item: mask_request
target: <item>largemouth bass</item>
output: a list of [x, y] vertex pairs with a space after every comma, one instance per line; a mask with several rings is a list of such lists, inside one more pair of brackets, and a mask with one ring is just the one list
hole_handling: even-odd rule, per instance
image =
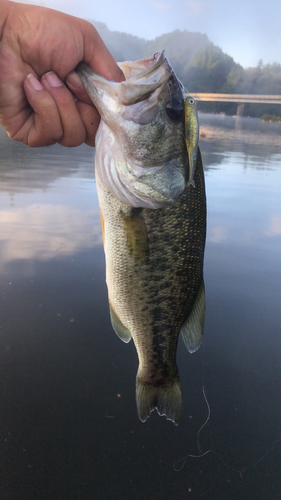
[[[185, 108], [185, 95], [183, 86], [177, 78], [164, 53], [160, 52], [151, 57], [134, 62], [119, 63], [127, 80], [120, 83], [109, 81], [94, 73], [82, 63], [77, 69], [93, 102], [101, 116], [101, 122], [97, 133], [95, 165], [106, 261], [106, 277], [112, 326], [119, 337], [126, 343], [133, 339], [138, 353], [139, 365], [136, 382], [136, 397], [138, 414], [141, 421], [145, 421], [154, 409], [176, 424], [181, 420], [182, 402], [178, 370], [176, 364], [176, 351], [180, 331], [189, 352], [194, 352], [200, 345], [203, 333], [205, 309], [205, 298], [203, 276], [203, 262], [206, 227], [206, 207], [204, 177], [200, 151], [196, 152], [196, 169], [189, 162], [186, 139]], [[188, 185], [191, 174], [196, 186]]]

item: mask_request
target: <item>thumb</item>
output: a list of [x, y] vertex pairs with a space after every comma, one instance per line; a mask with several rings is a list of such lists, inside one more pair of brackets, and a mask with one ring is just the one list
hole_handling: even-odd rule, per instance
[[112, 79], [116, 82], [120, 82], [125, 80], [124, 74], [117, 64], [95, 28], [88, 22], [80, 20], [82, 21], [81, 26], [84, 42], [84, 50], [83, 61], [97, 73], [103, 76], [108, 80]]

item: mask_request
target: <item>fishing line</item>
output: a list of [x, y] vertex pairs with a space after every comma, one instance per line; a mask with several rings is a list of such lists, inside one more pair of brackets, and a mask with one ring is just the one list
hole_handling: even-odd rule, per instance
[[[197, 455], [189, 454], [184, 457], [173, 464], [173, 467], [174, 471], [178, 472], [182, 470], [186, 462], [187, 458], [200, 458], [210, 453], [216, 453], [214, 450], [210, 449], [202, 453], [202, 449], [200, 443], [200, 434], [203, 429], [207, 424], [210, 418], [211, 413], [209, 404], [206, 396], [205, 389], [204, 385], [203, 384], [202, 390], [208, 412], [207, 417], [205, 421], [200, 428], [197, 433], [197, 447], [201, 455]], [[180, 464], [182, 461], [182, 465], [178, 468], [177, 469], [177, 464]]]
[[201, 454], [202, 452], [202, 448], [201, 450], [200, 442], [199, 437], [200, 439], [200, 433], [202, 430], [207, 424], [210, 418], [210, 407], [205, 393], [205, 389], [203, 385], [202, 391], [203, 389], [203, 395], [207, 406], [208, 412], [207, 418], [206, 420], [200, 428], [197, 434], [197, 446], [200, 452]]
[[[205, 376], [205, 367], [204, 358], [205, 344], [203, 341], [202, 352], [202, 358], [201, 362], [202, 370], [202, 389], [203, 395], [207, 408], [207, 415], [206, 419], [197, 432], [196, 438], [197, 446], [198, 450], [200, 454], [196, 455], [192, 454], [187, 454], [181, 459], [175, 462], [173, 466], [174, 471], [179, 472], [184, 468], [187, 458], [201, 458], [206, 455], [210, 453], [216, 454], [215, 450], [211, 449], [207, 450], [208, 451], [203, 452], [200, 442], [200, 435], [202, 431], [206, 426], [210, 420], [211, 412], [210, 406], [206, 395], [204, 382]], [[177, 465], [182, 463], [182, 464], [178, 469]]]
[[198, 455], [192, 454], [187, 454], [182, 458], [177, 461], [173, 464], [173, 470], [176, 472], [180, 472], [184, 467], [188, 458], [201, 458], [205, 456], [210, 453], [212, 453], [218, 457], [221, 462], [227, 469], [243, 478], [243, 476], [246, 471], [255, 467], [267, 457], [274, 449], [277, 444], [281, 442], [281, 436], [273, 442], [270, 448], [259, 458], [255, 462], [248, 465], [239, 469], [233, 466], [229, 465], [222, 455], [213, 449], [208, 449], [205, 453], [202, 449], [200, 441], [200, 435], [202, 431], [207, 425], [210, 419], [211, 415], [211, 411], [209, 402], [206, 395], [204, 382], [205, 376], [205, 368], [204, 357], [205, 346], [203, 342], [202, 355], [202, 391], [203, 395], [207, 408], [207, 418], [201, 426], [198, 431], [196, 437], [197, 446], [199, 453]]

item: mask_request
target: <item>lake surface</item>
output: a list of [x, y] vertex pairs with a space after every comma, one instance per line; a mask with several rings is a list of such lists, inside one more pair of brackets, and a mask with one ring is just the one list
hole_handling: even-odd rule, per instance
[[[133, 342], [126, 345], [117, 338], [110, 324], [105, 277], [105, 266], [94, 172], [94, 150], [86, 146], [70, 150], [59, 146], [34, 150], [12, 141], [0, 130], [0, 392], [0, 496], [2, 500], [155, 500], [216, 499], [275, 500], [281, 497], [281, 124], [263, 123], [259, 120], [201, 115], [201, 147], [206, 176], [208, 212], [208, 228], [204, 267], [207, 306], [204, 343], [196, 354], [189, 354], [180, 338], [178, 349], [178, 361], [183, 397], [183, 419], [178, 427], [153, 413], [144, 425], [138, 420], [135, 402], [135, 380], [138, 362]], [[203, 388], [210, 408], [209, 420], [197, 435], [209, 415]]]

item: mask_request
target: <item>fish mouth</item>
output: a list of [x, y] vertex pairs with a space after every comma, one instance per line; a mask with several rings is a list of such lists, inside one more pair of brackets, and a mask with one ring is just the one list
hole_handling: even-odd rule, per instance
[[85, 63], [79, 63], [76, 70], [83, 82], [89, 95], [93, 99], [94, 104], [98, 104], [96, 92], [98, 88], [104, 90], [112, 97], [117, 100], [119, 104], [127, 106], [145, 100], [149, 94], [153, 92], [164, 83], [168, 81], [172, 74], [173, 70], [169, 63], [164, 50], [154, 54], [154, 56], [133, 62], [129, 61], [117, 63], [124, 73], [125, 81], [119, 82], [109, 81], [100, 75], [96, 74]]
[[118, 99], [120, 103], [126, 106], [145, 100], [149, 94], [150, 94], [169, 80], [173, 71], [166, 57], [164, 50], [154, 54], [152, 57], [141, 59], [135, 62], [117, 63], [122, 70], [126, 79], [125, 81], [119, 84]]
[[129, 61], [123, 62], [118, 62], [117, 64], [122, 70], [126, 81], [127, 81], [133, 78], [140, 78], [147, 77], [151, 73], [155, 72], [162, 64], [166, 59], [165, 51], [162, 50], [147, 58], [140, 59], [133, 62]]

